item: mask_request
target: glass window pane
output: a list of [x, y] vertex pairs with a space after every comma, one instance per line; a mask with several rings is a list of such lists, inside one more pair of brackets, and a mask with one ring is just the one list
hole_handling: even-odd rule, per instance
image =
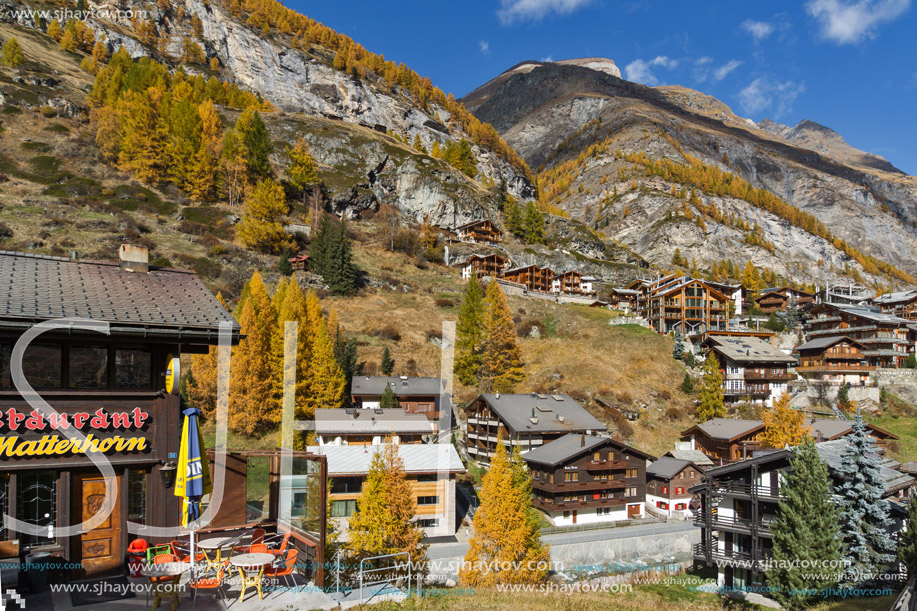
[[10, 365], [12, 345], [8, 344], [0, 344], [0, 389], [8, 389], [13, 387], [10, 372]]
[[108, 386], [108, 349], [104, 346], [72, 346], [69, 351], [69, 388], [103, 388]]
[[45, 534], [40, 536], [22, 534], [22, 545], [38, 545], [54, 543], [53, 528], [56, 517], [56, 491], [55, 486], [57, 474], [55, 471], [30, 471], [19, 474], [18, 484], [18, 516], [23, 522], [39, 525], [47, 528]]
[[117, 388], [151, 388], [151, 354], [149, 350], [129, 349], [116, 349], [115, 354], [115, 384]]
[[128, 471], [128, 520], [141, 524], [146, 524], [146, 499], [147, 471], [136, 469]]
[[56, 388], [61, 386], [62, 380], [62, 351], [60, 346], [48, 345], [36, 345], [32, 344], [26, 349], [23, 359], [23, 371], [27, 380], [33, 388]]

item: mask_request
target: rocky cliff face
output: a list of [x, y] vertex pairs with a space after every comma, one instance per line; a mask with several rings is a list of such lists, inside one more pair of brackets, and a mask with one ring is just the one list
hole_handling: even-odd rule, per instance
[[[592, 144], [608, 140], [607, 152], [584, 160], [567, 189], [552, 202], [658, 265], [670, 266], [675, 247], [702, 269], [709, 263], [726, 258], [742, 263], [748, 260], [786, 276], [810, 282], [835, 281], [845, 269], [863, 273], [862, 267], [828, 242], [742, 200], [700, 194], [705, 205], [714, 204], [729, 216], [760, 227], [760, 233], [775, 248], [748, 245], [745, 232], [706, 217], [704, 225], [678, 218], [682, 199], [671, 194], [674, 181], [647, 177], [641, 169], [614, 159], [614, 150], [684, 163], [684, 152], [710, 165], [732, 172], [820, 219], [830, 231], [866, 254], [891, 263], [913, 274], [917, 273], [917, 180], [894, 172], [890, 164], [849, 147], [839, 136], [810, 122], [791, 129], [767, 124], [761, 127], [739, 117], [715, 98], [680, 87], [649, 88], [606, 73], [574, 65], [541, 64], [524, 70], [514, 67], [462, 99], [481, 120], [490, 121], [532, 167], [547, 171], [575, 159]], [[888, 283], [889, 279], [863, 274], [866, 280]]]

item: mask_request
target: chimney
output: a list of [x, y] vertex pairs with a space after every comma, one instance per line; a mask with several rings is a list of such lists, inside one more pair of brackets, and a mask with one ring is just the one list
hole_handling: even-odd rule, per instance
[[584, 447], [585, 445], [586, 437], [583, 433], [581, 436], [581, 447]]
[[495, 397], [497, 399], [501, 398], [500, 397], [500, 393], [498, 392], [496, 392]]
[[149, 272], [149, 258], [148, 249], [145, 247], [126, 244], [122, 244], [119, 249], [119, 254], [120, 266], [122, 270], [145, 272]]

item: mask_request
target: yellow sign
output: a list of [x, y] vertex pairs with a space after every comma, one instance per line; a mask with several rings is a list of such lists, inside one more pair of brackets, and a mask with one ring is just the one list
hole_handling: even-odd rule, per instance
[[165, 389], [168, 394], [178, 394], [180, 385], [180, 359], [169, 354], [167, 358], [168, 360], [167, 369], [165, 373]]
[[0, 437], [0, 455], [9, 458], [31, 456], [57, 456], [69, 454], [82, 454], [98, 452], [104, 453], [114, 450], [119, 452], [142, 451], [147, 450], [147, 440], [142, 437], [127, 437], [115, 436], [110, 438], [98, 439], [91, 434], [83, 441], [63, 438], [57, 435], [43, 435], [41, 439], [25, 441], [16, 436]]

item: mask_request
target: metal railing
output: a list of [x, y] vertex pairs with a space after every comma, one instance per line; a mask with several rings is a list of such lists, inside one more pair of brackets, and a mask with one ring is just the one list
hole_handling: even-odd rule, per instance
[[543, 527], [540, 531], [541, 535], [557, 534], [564, 533], [607, 529], [640, 525], [645, 524], [665, 523], [667, 520], [663, 518], [649, 517], [644, 518], [634, 518], [610, 522], [603, 522], [578, 525], [564, 526], [551, 526]]
[[[412, 564], [409, 552], [399, 552], [397, 553], [377, 556], [366, 558], [360, 561], [359, 568], [359, 579], [360, 603], [364, 603], [364, 598], [363, 593], [364, 587], [370, 587], [376, 585], [390, 584], [393, 580], [390, 575], [380, 578], [376, 581], [365, 581], [365, 574], [380, 573], [384, 571], [389, 571], [389, 572], [407, 567], [407, 582], [410, 587], [411, 581], [411, 576]], [[374, 561], [390, 558], [400, 557], [401, 556], [407, 556], [407, 563], [397, 563], [380, 567], [365, 569], [364, 564]]]

